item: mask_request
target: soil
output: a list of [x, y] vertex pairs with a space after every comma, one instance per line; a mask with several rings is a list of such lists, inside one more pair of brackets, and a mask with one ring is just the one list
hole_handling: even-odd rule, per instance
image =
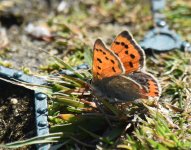
[[[24, 68], [30, 68], [30, 71], [35, 72], [39, 72], [39, 66], [47, 63], [48, 54], [39, 51], [38, 48], [52, 48], [51, 44], [48, 41], [36, 39], [27, 34], [25, 29], [28, 24], [32, 23], [46, 22], [47, 18], [52, 12], [54, 8], [53, 4], [58, 4], [59, 1], [57, 0], [50, 6], [49, 0], [41, 0], [43, 1], [35, 0], [28, 1], [22, 0], [19, 2], [16, 0], [11, 1], [4, 1], [0, 3], [1, 8], [0, 13], [0, 30], [5, 28], [8, 41], [8, 47], [1, 49], [1, 44], [0, 47], [0, 65], [20, 70]], [[20, 140], [28, 139], [28, 138], [36, 136], [35, 120], [33, 95], [33, 91], [14, 85], [5, 82], [0, 80], [0, 144], [9, 143]], [[5, 37], [0, 35], [0, 44], [2, 39]], [[4, 65], [4, 62], [9, 62], [7, 63], [11, 65]], [[28, 147], [23, 149], [30, 149]]]
[[34, 92], [24, 88], [20, 87], [19, 88], [15, 85], [2, 81], [0, 83], [0, 143], [9, 143], [15, 141], [22, 140], [30, 137], [34, 137], [36, 134], [35, 122], [34, 105], [33, 99]]
[[[47, 59], [49, 55], [38, 50], [40, 48], [44, 49], [49, 47], [51, 49], [52, 47], [50, 43], [46, 41], [42, 40], [36, 39], [32, 37], [26, 32], [26, 28], [28, 24], [32, 23], [33, 24], [41, 22], [43, 23], [46, 22], [48, 15], [51, 14], [53, 8], [49, 7], [49, 3], [45, 0], [41, 1], [37, 0], [26, 1], [22, 0], [20, 2], [16, 2], [16, 0], [14, 0], [9, 2], [10, 7], [4, 8], [2, 6], [2, 10], [0, 10], [0, 29], [3, 28], [7, 29], [6, 30], [7, 36], [9, 42], [7, 47], [8, 47], [4, 53], [2, 52], [4, 50], [0, 49], [0, 51], [1, 59], [10, 63], [9, 67], [21, 70], [23, 66], [26, 68], [30, 68], [30, 70], [34, 72], [39, 70], [39, 66], [45, 64]], [[57, 1], [53, 2], [57, 4]], [[2, 53], [4, 54], [3, 56]]]

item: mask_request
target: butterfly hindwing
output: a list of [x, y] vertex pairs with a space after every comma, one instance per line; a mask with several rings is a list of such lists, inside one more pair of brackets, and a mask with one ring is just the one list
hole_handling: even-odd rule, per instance
[[144, 67], [145, 55], [145, 54], [141, 47], [136, 43], [131, 35], [128, 31], [124, 31], [120, 33], [113, 42], [111, 46], [111, 50], [117, 55], [123, 64], [123, 65], [125, 69], [126, 74], [128, 74], [132, 72], [137, 71]]
[[159, 97], [161, 93], [161, 90], [160, 85], [153, 75], [150, 74], [145, 72], [135, 72], [133, 73], [128, 75], [131, 79], [140, 85], [141, 85], [140, 92], [143, 97]]
[[122, 64], [119, 59], [113, 52], [106, 48], [102, 41], [99, 39], [97, 39], [94, 45], [93, 54], [93, 63], [92, 67], [93, 77], [94, 80], [99, 79], [99, 80], [103, 78], [114, 76], [116, 76], [120, 74], [124, 73], [124, 69]]

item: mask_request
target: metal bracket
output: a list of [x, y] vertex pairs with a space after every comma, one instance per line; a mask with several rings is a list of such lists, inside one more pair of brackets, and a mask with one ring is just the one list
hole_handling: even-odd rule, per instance
[[140, 43], [141, 47], [145, 50], [151, 49], [157, 51], [167, 51], [175, 49], [179, 49], [187, 51], [191, 51], [191, 45], [187, 42], [182, 40], [180, 36], [176, 33], [168, 28], [168, 26], [165, 21], [165, 17], [161, 12], [164, 8], [166, 3], [165, 0], [151, 0], [152, 10], [154, 26], [154, 28], [147, 33], [142, 41], [140, 41]]
[[[37, 92], [39, 91], [34, 91], [34, 95], [35, 111], [37, 136], [39, 136], [44, 135], [49, 133], [48, 122], [47, 118], [48, 114], [47, 99], [47, 95], [43, 93]], [[11, 80], [16, 79], [23, 82], [36, 84], [37, 85], [41, 85], [48, 84], [43, 79], [32, 76], [27, 75], [20, 71], [3, 67], [4, 66], [0, 66], [0, 77], [6, 79]], [[45, 150], [49, 149], [50, 145], [48, 144], [38, 144], [37, 147], [38, 150]]]

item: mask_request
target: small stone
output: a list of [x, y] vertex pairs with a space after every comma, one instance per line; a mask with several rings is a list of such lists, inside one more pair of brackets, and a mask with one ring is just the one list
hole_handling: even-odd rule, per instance
[[16, 105], [18, 102], [19, 101], [15, 98], [13, 98], [10, 100], [11, 104]]

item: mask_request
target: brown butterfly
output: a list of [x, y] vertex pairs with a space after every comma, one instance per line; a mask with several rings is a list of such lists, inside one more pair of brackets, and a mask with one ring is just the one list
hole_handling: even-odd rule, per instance
[[112, 43], [110, 49], [106, 48], [103, 42], [99, 39], [96, 40], [94, 45], [93, 52], [93, 62], [92, 69], [93, 77], [92, 84], [93, 88], [99, 96], [105, 97], [111, 102], [123, 102], [132, 101], [138, 99], [144, 98], [144, 99], [152, 97], [153, 98], [159, 98], [161, 91], [160, 86], [156, 78], [151, 74], [144, 71], [145, 63], [145, 54], [141, 47], [137, 44], [131, 35], [128, 31], [122, 31], [116, 38]]

